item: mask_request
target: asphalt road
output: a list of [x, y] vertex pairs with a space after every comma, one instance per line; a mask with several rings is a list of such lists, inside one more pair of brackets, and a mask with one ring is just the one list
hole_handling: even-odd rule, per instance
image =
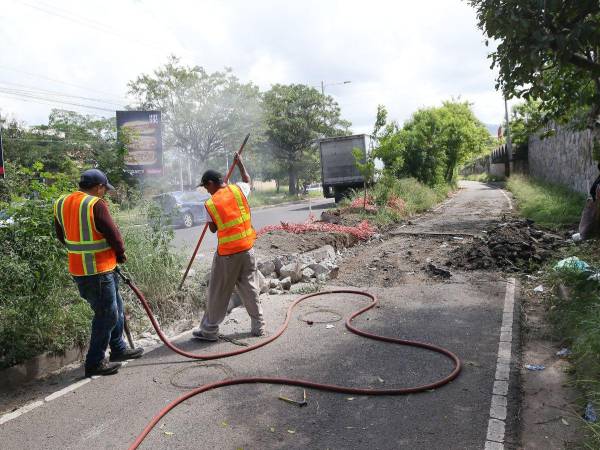
[[[379, 296], [382, 305], [357, 319], [357, 326], [375, 333], [430, 342], [446, 347], [460, 356], [465, 366], [460, 376], [450, 384], [430, 392], [397, 397], [354, 396], [307, 390], [308, 406], [301, 408], [278, 400], [279, 395], [301, 400], [302, 388], [270, 385], [246, 385], [223, 388], [189, 399], [164, 418], [149, 435], [142, 448], [163, 449], [230, 449], [482, 449], [485, 443], [496, 367], [506, 281], [494, 273], [456, 274], [452, 281], [410, 282], [401, 285], [364, 287]], [[453, 367], [446, 358], [426, 350], [380, 343], [353, 335], [345, 329], [342, 318], [366, 303], [364, 299], [351, 295], [335, 295], [301, 303], [286, 333], [273, 343], [254, 352], [222, 360], [199, 362], [187, 360], [161, 347], [123, 368], [117, 376], [97, 378], [76, 390], [40, 406], [0, 426], [0, 444], [3, 449], [99, 449], [126, 448], [158, 410], [187, 391], [204, 383], [237, 376], [285, 376], [343, 385], [378, 388], [405, 387], [430, 382], [446, 375]], [[500, 215], [507, 207], [502, 192], [473, 183], [439, 210], [415, 221], [414, 230], [453, 231], [447, 224], [453, 222], [465, 231], [461, 218], [474, 221], [478, 210], [483, 221]], [[243, 310], [237, 309], [226, 319], [221, 332], [251, 344], [257, 340], [249, 336], [249, 319]], [[263, 302], [269, 333], [278, 327], [293, 296], [267, 296]], [[228, 341], [208, 344], [190, 340], [188, 333], [177, 341], [187, 351], [219, 351], [236, 347]], [[514, 439], [514, 406], [509, 405], [508, 440]], [[393, 240], [380, 245], [393, 252]]]

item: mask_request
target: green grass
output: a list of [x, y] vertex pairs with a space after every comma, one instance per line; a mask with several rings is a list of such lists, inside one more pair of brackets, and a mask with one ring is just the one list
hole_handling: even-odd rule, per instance
[[[555, 287], [561, 284], [566, 285], [570, 291], [570, 297], [566, 300], [554, 294], [547, 299], [549, 315], [558, 339], [573, 352], [570, 358], [573, 367], [571, 379], [581, 394], [578, 406], [582, 413], [588, 401], [592, 401], [597, 411], [600, 411], [600, 282], [587, 280], [589, 274], [576, 273], [568, 271], [557, 271], [552, 268], [558, 260], [570, 256], [577, 256], [598, 270], [600, 269], [600, 243], [596, 241], [587, 241], [576, 245], [571, 245], [562, 249], [555, 259], [544, 268], [543, 285]], [[585, 423], [587, 432], [583, 444], [586, 448], [595, 449], [600, 448], [600, 423]]]
[[508, 180], [507, 187], [515, 196], [520, 213], [527, 218], [531, 219], [541, 226], [556, 230], [571, 226], [578, 223], [585, 200], [584, 195], [573, 191], [565, 187], [536, 180], [521, 176], [513, 175]]
[[291, 195], [287, 193], [287, 191], [282, 190], [278, 193], [274, 190], [267, 191], [253, 191], [248, 198], [248, 200], [250, 207], [254, 207], [274, 205], [295, 201], [306, 200], [309, 198], [323, 198], [322, 191], [311, 191], [305, 195]]

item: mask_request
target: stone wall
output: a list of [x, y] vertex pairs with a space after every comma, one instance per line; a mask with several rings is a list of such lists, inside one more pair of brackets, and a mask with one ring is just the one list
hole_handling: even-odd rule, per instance
[[558, 126], [553, 126], [557, 132], [552, 136], [542, 139], [537, 136], [529, 136], [529, 175], [553, 183], [561, 184], [583, 193], [587, 191], [587, 182], [592, 183], [598, 175], [597, 163], [592, 158], [592, 140], [591, 131], [574, 131]]

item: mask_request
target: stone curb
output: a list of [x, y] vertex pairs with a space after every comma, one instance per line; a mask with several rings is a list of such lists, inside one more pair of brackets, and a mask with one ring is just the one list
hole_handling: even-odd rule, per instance
[[63, 368], [68, 365], [83, 359], [85, 350], [78, 347], [74, 347], [66, 351], [64, 355], [60, 355], [47, 353], [34, 357], [22, 363], [0, 371], [0, 385], [14, 388], [27, 382], [45, 377]]

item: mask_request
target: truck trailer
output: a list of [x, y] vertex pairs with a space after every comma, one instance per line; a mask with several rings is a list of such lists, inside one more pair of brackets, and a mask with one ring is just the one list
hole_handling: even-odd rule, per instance
[[340, 201], [349, 194], [351, 189], [363, 188], [364, 183], [364, 178], [356, 166], [356, 161], [353, 152], [353, 148], [358, 148], [362, 153], [364, 162], [370, 149], [370, 137], [365, 134], [327, 138], [320, 140], [320, 151], [323, 193], [326, 198], [335, 198], [336, 203]]

